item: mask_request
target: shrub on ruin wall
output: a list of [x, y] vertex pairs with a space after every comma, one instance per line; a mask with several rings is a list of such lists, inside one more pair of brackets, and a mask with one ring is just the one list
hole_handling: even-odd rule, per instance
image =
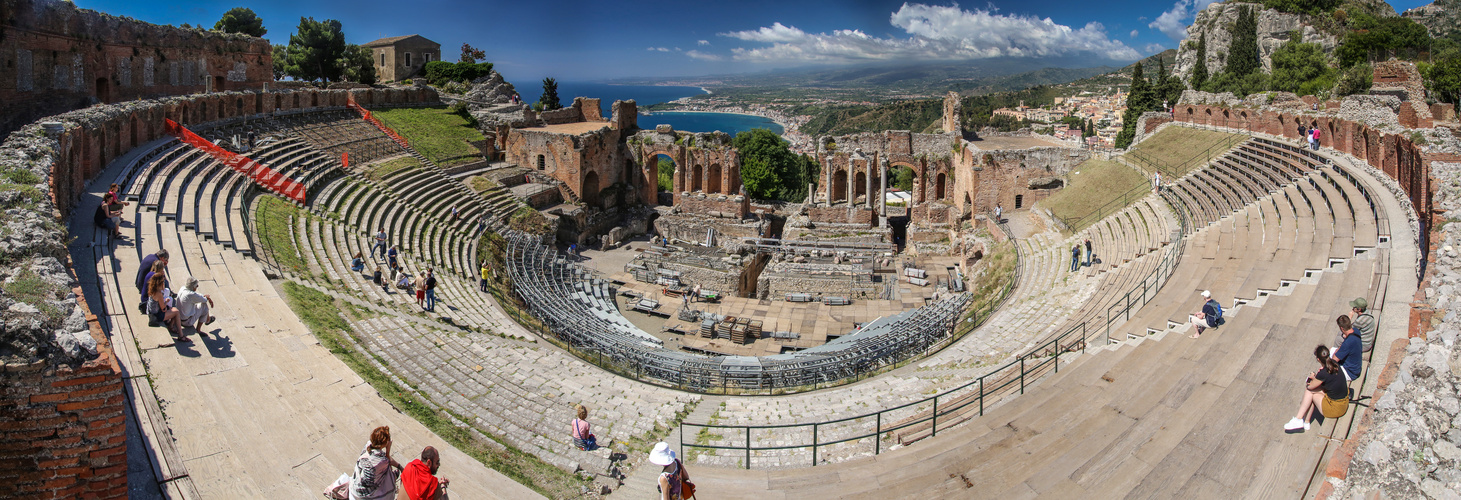
[[476, 79], [490, 75], [494, 64], [489, 62], [479, 63], [452, 63], [444, 61], [432, 61], [425, 64], [425, 76], [432, 85], [443, 85], [449, 82], [471, 82]]

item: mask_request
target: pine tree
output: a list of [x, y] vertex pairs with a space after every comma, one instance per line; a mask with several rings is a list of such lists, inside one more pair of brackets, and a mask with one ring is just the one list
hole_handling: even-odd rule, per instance
[[545, 78], [542, 83], [543, 87], [543, 91], [539, 101], [543, 110], [553, 110], [562, 108], [557, 89], [557, 83], [555, 79], [551, 78]]
[[1197, 46], [1197, 61], [1190, 78], [1189, 83], [1191, 89], [1196, 90], [1202, 90], [1209, 77], [1207, 65], [1207, 50], [1206, 35], [1205, 32], [1200, 36]]
[[1243, 77], [1258, 71], [1261, 66], [1257, 38], [1257, 24], [1255, 16], [1251, 8], [1244, 7], [1240, 10], [1233, 29], [1233, 37], [1225, 67], [1224, 72], [1234, 78]]
[[1138, 118], [1144, 113], [1158, 109], [1161, 105], [1155, 90], [1144, 77], [1142, 67], [1139, 61], [1133, 69], [1131, 89], [1128, 95], [1126, 104], [1127, 108], [1123, 116], [1123, 129], [1117, 136], [1114, 144], [1116, 148], [1125, 148], [1133, 141]]

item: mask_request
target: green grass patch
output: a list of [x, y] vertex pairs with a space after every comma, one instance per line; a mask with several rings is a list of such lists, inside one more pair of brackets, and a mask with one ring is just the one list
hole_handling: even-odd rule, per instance
[[980, 260], [971, 268], [970, 273], [977, 277], [972, 290], [973, 299], [962, 315], [954, 330], [953, 338], [957, 339], [983, 324], [1011, 291], [1018, 264], [1017, 250], [1013, 242], [1008, 240], [997, 244]]
[[549, 498], [580, 497], [580, 488], [590, 481], [564, 471], [508, 444], [491, 434], [483, 433], [503, 446], [505, 450], [499, 450], [467, 430], [456, 426], [453, 420], [454, 415], [432, 409], [411, 392], [400, 386], [373, 366], [366, 357], [352, 346], [359, 342], [340, 313], [347, 305], [315, 289], [285, 281], [283, 287], [287, 303], [327, 349], [370, 384], [392, 405], [418, 421], [452, 445], [489, 467]]
[[447, 106], [425, 108], [400, 108], [371, 111], [373, 115], [408, 140], [413, 148], [442, 168], [451, 164], [475, 161], [475, 158], [456, 159], [460, 157], [480, 155], [479, 151], [466, 141], [478, 141], [484, 138], [480, 131], [472, 127], [465, 118], [450, 111]]
[[466, 181], [469, 187], [479, 194], [501, 187], [501, 184], [493, 180], [483, 176], [470, 176]]
[[22, 268], [20, 273], [0, 286], [9, 297], [15, 301], [31, 304], [37, 308], [48, 320], [55, 321], [62, 319], [60, 309], [48, 302], [59, 298], [62, 289], [44, 281], [35, 273], [29, 269]]
[[[1067, 176], [1068, 183], [1062, 190], [1039, 202], [1040, 206], [1050, 210], [1053, 216], [1073, 225], [1070, 231], [1078, 231], [1143, 196], [1145, 192], [1136, 190], [1140, 186], [1149, 186], [1149, 182], [1143, 174], [1127, 166], [1111, 161], [1092, 159], [1082, 163]], [[1122, 195], [1128, 195], [1128, 199], [1122, 200]]]
[[[1156, 160], [1170, 168], [1174, 168], [1176, 172], [1165, 172], [1164, 176], [1173, 173], [1178, 177], [1207, 163], [1208, 159], [1219, 155], [1227, 149], [1225, 145], [1230, 144], [1248, 137], [1247, 135], [1205, 130], [1180, 126], [1168, 126], [1153, 136], [1144, 140], [1132, 149], [1139, 155]], [[1150, 174], [1152, 167], [1133, 158], [1128, 158], [1135, 165], [1142, 167]]]
[[255, 217], [261, 244], [282, 270], [291, 272], [298, 276], [310, 276], [309, 268], [299, 253], [293, 238], [293, 223], [306, 214], [296, 206], [272, 196], [263, 196], [258, 206]]
[[413, 168], [418, 168], [422, 165], [415, 157], [409, 156], [404, 156], [375, 164], [370, 170], [367, 176], [373, 180], [380, 181], [400, 171]]

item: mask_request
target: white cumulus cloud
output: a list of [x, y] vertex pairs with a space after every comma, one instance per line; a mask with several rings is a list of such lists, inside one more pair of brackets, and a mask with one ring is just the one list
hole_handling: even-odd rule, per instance
[[1218, 0], [1177, 0], [1170, 10], [1165, 11], [1149, 24], [1148, 27], [1162, 32], [1174, 40], [1182, 40], [1186, 38], [1186, 29], [1190, 21], [1195, 17], [1196, 13], [1204, 9]]
[[703, 46], [708, 46], [712, 44], [707, 40], [698, 40], [698, 45]]
[[770, 44], [765, 47], [732, 49], [733, 59], [747, 62], [792, 63], [820, 62], [836, 63], [890, 60], [961, 60], [1000, 57], [1044, 57], [1086, 54], [1109, 59], [1129, 60], [1141, 57], [1135, 50], [1119, 41], [1110, 39], [1103, 25], [1093, 22], [1079, 28], [1057, 24], [1048, 18], [999, 14], [992, 9], [963, 10], [957, 6], [932, 6], [906, 3], [890, 15], [890, 23], [908, 34], [908, 38], [876, 37], [856, 29], [836, 30], [829, 33], [808, 33], [798, 28], [777, 23], [754, 30], [727, 32], [720, 35], [748, 42]]
[[1138, 36], [1138, 30], [1132, 30], [1129, 35], [1132, 38], [1134, 38]]
[[671, 51], [668, 48], [664, 47], [648, 47], [647, 50], [650, 51], [667, 52]]

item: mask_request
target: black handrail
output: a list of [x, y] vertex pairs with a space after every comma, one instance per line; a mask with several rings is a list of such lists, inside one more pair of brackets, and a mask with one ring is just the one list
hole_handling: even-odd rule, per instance
[[[874, 454], [880, 454], [883, 434], [930, 422], [930, 435], [936, 435], [939, 416], [954, 414], [977, 403], [980, 417], [984, 414], [987, 399], [993, 396], [1000, 398], [1011, 395], [1017, 382], [1022, 395], [1031, 377], [1038, 378], [1048, 372], [1058, 373], [1061, 354], [1078, 349], [1084, 353], [1091, 339], [1101, 336], [1110, 344], [1111, 309], [1107, 310], [1102, 328], [1091, 328], [1091, 322], [1101, 317], [1080, 322], [1058, 335], [1039, 344], [1014, 360], [969, 382], [931, 397], [866, 414], [812, 423], [761, 425], [728, 425], [682, 422], [680, 426], [680, 454], [684, 457], [684, 448], [744, 451], [744, 468], [751, 468], [752, 452], [812, 448], [812, 466], [817, 466], [818, 448], [873, 437], [874, 441]], [[1121, 322], [1129, 320], [1131, 311], [1145, 305], [1170, 277], [1181, 259], [1184, 249], [1183, 239], [1177, 237], [1156, 268], [1125, 294]], [[760, 429], [811, 428], [812, 443], [777, 446], [752, 446], [752, 431]], [[729, 429], [744, 430], [745, 446], [686, 443], [684, 436], [691, 427], [701, 429]], [[820, 440], [821, 426], [853, 421], [863, 419], [875, 419], [874, 432], [825, 441]], [[918, 405], [931, 404], [932, 412], [885, 429], [883, 422], [884, 414]], [[1179, 210], [1173, 210], [1179, 221], [1178, 235], [1186, 235], [1189, 223], [1185, 213]], [[978, 385], [977, 397], [955, 394]], [[938, 405], [941, 398], [946, 401], [953, 397], [961, 401], [952, 407]], [[1142, 293], [1134, 303], [1133, 295], [1139, 288]], [[784, 438], [787, 433], [777, 433]]]

